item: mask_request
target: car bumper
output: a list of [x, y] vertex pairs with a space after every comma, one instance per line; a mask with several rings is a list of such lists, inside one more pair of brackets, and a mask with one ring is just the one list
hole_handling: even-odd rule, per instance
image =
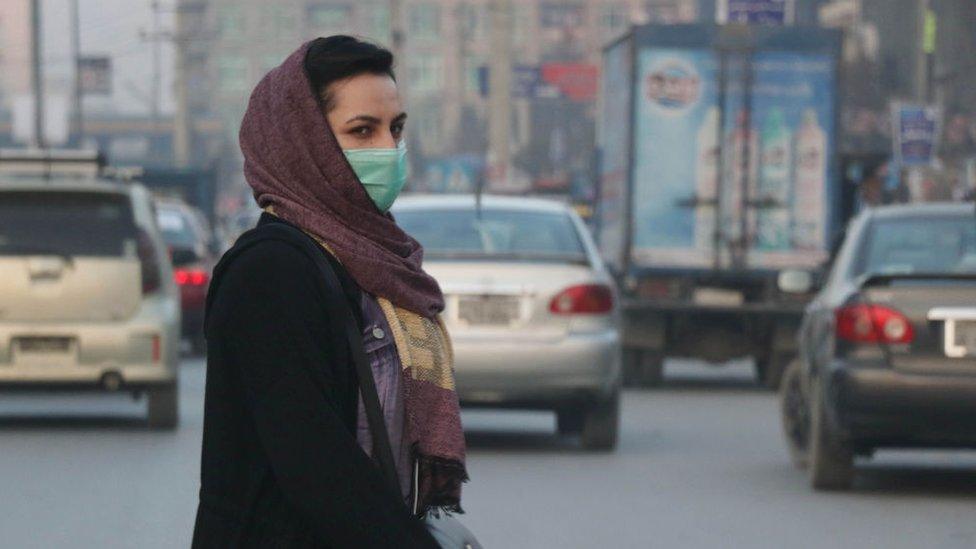
[[501, 338], [469, 338], [454, 336], [456, 376], [460, 401], [467, 406], [549, 408], [568, 402], [600, 400], [612, 394], [620, 386], [620, 339], [616, 330], [598, 333], [572, 334], [553, 341], [530, 341]]
[[976, 376], [925, 375], [900, 372], [886, 368], [838, 367], [831, 373], [828, 394], [839, 426], [853, 439], [871, 439], [880, 444], [915, 446], [976, 446]]
[[[178, 317], [174, 315], [164, 322], [143, 318], [120, 323], [49, 324], [35, 325], [20, 323], [0, 324], [0, 388], [93, 388], [122, 388], [137, 389], [175, 383], [179, 360]], [[14, 341], [21, 337], [69, 337], [72, 341], [69, 351], [49, 353], [33, 353], [21, 351]], [[155, 335], [159, 337], [158, 360], [153, 359]]]

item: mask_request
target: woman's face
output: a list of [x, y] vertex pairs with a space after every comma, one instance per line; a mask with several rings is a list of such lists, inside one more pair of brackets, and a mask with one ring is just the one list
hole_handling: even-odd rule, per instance
[[407, 115], [403, 110], [395, 81], [387, 75], [362, 74], [332, 83], [326, 91], [331, 97], [332, 108], [327, 112], [327, 120], [343, 150], [377, 148], [391, 149], [397, 147], [403, 136], [403, 131]]

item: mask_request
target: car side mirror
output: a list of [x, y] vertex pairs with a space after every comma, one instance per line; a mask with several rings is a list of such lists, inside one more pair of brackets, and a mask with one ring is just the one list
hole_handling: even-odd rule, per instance
[[815, 283], [814, 277], [811, 272], [803, 270], [784, 270], [779, 273], [777, 281], [778, 288], [781, 292], [789, 294], [804, 294], [808, 293], [814, 289]]

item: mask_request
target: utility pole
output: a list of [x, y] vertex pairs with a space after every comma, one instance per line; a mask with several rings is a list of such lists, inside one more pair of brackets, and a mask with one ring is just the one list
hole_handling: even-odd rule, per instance
[[187, 34], [185, 28], [187, 22], [182, 7], [183, 0], [179, 0], [175, 10], [175, 30], [174, 35], [175, 57], [175, 69], [174, 82], [176, 105], [173, 129], [174, 162], [177, 168], [183, 169], [188, 167], [190, 162], [191, 133], [188, 101], [186, 49], [189, 45], [186, 39]]
[[921, 103], [926, 103], [929, 98], [929, 54], [927, 50], [927, 25], [930, 17], [929, 12], [929, 0], [917, 0], [916, 19], [916, 40], [914, 76], [915, 80], [913, 84], [915, 99]]
[[43, 80], [41, 57], [42, 42], [41, 37], [41, 11], [40, 0], [31, 0], [31, 39], [32, 89], [34, 101], [34, 147], [41, 148], [46, 147], [44, 132], [44, 103]]
[[161, 95], [161, 60], [160, 35], [159, 20], [160, 8], [158, 0], [151, 0], [152, 18], [152, 86], [151, 95], [152, 99], [151, 108], [152, 130], [155, 134], [159, 120]]
[[491, 33], [490, 40], [492, 56], [490, 63], [489, 90], [489, 184], [506, 188], [511, 181], [510, 135], [511, 107], [511, 4], [510, 0], [491, 0]]
[[72, 24], [73, 62], [74, 67], [73, 114], [73, 131], [75, 144], [80, 146], [82, 142], [84, 133], [83, 120], [83, 95], [81, 73], [80, 21], [79, 4], [79, 0], [72, 0], [71, 6]]
[[391, 31], [391, 38], [392, 42], [391, 47], [395, 59], [399, 61], [403, 53], [404, 35], [402, 9], [402, 0], [389, 0], [389, 12]]

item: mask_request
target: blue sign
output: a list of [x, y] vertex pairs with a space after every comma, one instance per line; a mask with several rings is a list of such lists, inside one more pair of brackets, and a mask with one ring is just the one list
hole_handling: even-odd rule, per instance
[[792, 0], [724, 0], [726, 9], [723, 23], [757, 24], [768, 25], [783, 25], [791, 23]]
[[896, 160], [901, 166], [910, 167], [930, 165], [934, 160], [941, 123], [941, 110], [936, 107], [895, 102], [892, 106], [892, 112], [894, 125], [895, 153]]

